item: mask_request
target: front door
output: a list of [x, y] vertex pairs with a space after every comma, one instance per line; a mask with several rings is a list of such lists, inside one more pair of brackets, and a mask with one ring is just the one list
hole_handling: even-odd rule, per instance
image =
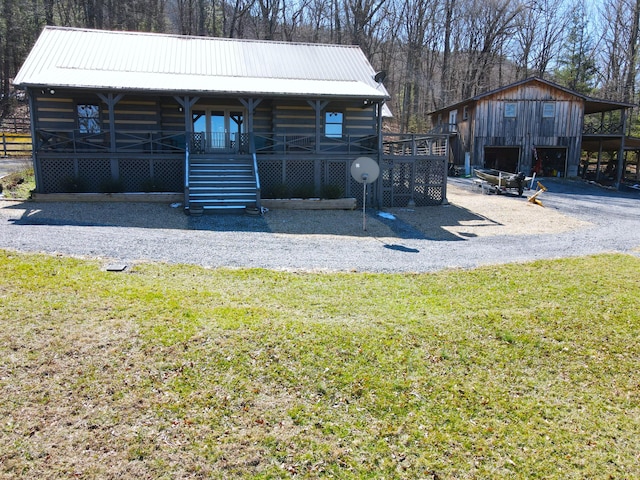
[[244, 120], [244, 112], [230, 109], [212, 109], [208, 110], [193, 110], [193, 122], [194, 140], [202, 138], [204, 146], [203, 151], [212, 152], [239, 152], [242, 146], [245, 131]]

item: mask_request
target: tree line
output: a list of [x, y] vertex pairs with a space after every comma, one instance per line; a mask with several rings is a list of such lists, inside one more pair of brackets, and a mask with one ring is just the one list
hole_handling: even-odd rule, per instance
[[602, 0], [588, 9], [582, 0], [0, 0], [0, 80], [2, 114], [8, 113], [12, 104], [11, 81], [45, 24], [103, 29], [158, 32], [188, 35], [359, 45], [374, 67], [388, 73], [385, 83], [392, 96], [390, 105], [400, 131], [423, 131], [428, 128], [427, 117], [428, 112], [497, 87], [535, 75], [554, 81], [579, 92], [612, 100], [637, 103], [640, 0]]

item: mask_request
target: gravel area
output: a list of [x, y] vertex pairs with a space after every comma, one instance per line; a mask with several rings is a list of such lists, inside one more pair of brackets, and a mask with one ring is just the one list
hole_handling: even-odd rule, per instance
[[210, 267], [254, 267], [287, 270], [375, 272], [428, 272], [451, 268], [472, 268], [476, 266], [619, 251], [640, 256], [640, 192], [615, 192], [582, 182], [548, 179], [542, 181], [549, 190], [539, 196], [545, 207], [528, 203], [526, 196], [486, 195], [468, 179], [449, 179], [448, 206], [386, 209], [395, 219], [384, 218], [376, 211], [368, 210], [364, 231], [362, 211], [319, 211], [273, 210], [260, 217], [244, 215], [207, 215], [199, 217], [185, 216], [182, 209], [160, 204], [16, 202], [0, 201], [0, 248], [28, 252], [38, 252], [103, 259], [104, 263], [131, 264], [148, 261], [194, 264]]

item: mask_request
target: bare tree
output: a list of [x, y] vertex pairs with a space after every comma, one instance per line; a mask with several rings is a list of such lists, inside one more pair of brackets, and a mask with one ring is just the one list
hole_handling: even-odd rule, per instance
[[399, 17], [403, 19], [402, 28], [402, 39], [405, 46], [403, 84], [400, 92], [402, 97], [401, 110], [401, 131], [420, 130], [424, 129], [424, 120], [426, 116], [426, 105], [429, 104], [428, 96], [432, 93], [428, 86], [436, 81], [434, 77], [437, 40], [439, 31], [437, 20], [440, 13], [440, 5], [436, 2], [425, 0], [404, 0]]
[[349, 42], [360, 46], [366, 55], [370, 57], [373, 54], [376, 34], [379, 26], [382, 20], [378, 14], [387, 0], [343, 0], [344, 12], [345, 26], [349, 34]]
[[544, 78], [550, 63], [557, 55], [562, 44], [563, 35], [567, 27], [569, 17], [565, 11], [562, 0], [533, 0], [528, 4], [523, 5], [523, 11], [519, 21], [519, 26], [516, 31], [513, 58], [516, 64], [516, 72], [517, 78], [522, 79], [533, 75]]
[[481, 0], [468, 7], [462, 18], [460, 34], [464, 35], [465, 40], [462, 44], [465, 49], [464, 54], [467, 58], [466, 67], [462, 73], [463, 84], [461, 90], [463, 99], [469, 97], [491, 85], [491, 70], [499, 52], [501, 44], [507, 42], [517, 29], [519, 17], [523, 10], [522, 3], [518, 1], [514, 2], [509, 0]]

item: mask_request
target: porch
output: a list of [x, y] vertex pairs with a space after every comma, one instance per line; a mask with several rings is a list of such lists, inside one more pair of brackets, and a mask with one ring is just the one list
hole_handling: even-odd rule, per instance
[[216, 139], [201, 132], [167, 131], [102, 131], [98, 133], [36, 129], [35, 134], [35, 167], [39, 194], [78, 192], [128, 193], [145, 192], [170, 192], [184, 194], [184, 206], [192, 212], [207, 211], [238, 211], [250, 206], [260, 206], [261, 198], [296, 197], [319, 197], [328, 189], [356, 199], [362, 205], [362, 186], [350, 177], [350, 165], [359, 156], [369, 156], [377, 160], [382, 168], [380, 178], [367, 194], [371, 203], [378, 206], [437, 205], [446, 199], [447, 136], [385, 133], [378, 147], [376, 135], [329, 137], [322, 135], [302, 135], [256, 132]]

